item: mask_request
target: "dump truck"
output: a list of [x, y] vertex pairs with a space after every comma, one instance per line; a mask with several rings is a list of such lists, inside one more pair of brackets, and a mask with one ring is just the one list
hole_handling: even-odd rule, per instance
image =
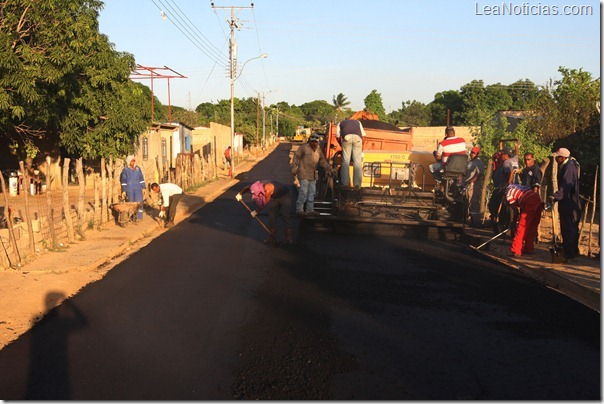
[[[304, 217], [305, 224], [327, 226], [335, 224], [340, 228], [344, 223], [358, 227], [361, 223], [366, 230], [373, 225], [379, 225], [411, 227], [422, 230], [430, 228], [463, 228], [467, 210], [467, 201], [463, 192], [462, 181], [467, 166], [468, 156], [451, 156], [447, 166], [445, 186], [442, 192], [435, 191], [435, 183], [428, 166], [436, 161], [431, 152], [413, 150], [413, 127], [401, 128], [379, 120], [376, 115], [361, 111], [350, 118], [360, 120], [366, 133], [362, 160], [363, 174], [361, 187], [356, 189], [349, 184], [341, 184], [339, 180], [342, 160], [341, 147], [336, 138], [337, 124], [331, 121], [327, 126], [321, 146], [327, 160], [338, 173], [337, 178], [331, 178], [321, 171], [317, 187], [318, 193], [315, 203], [315, 208], [321, 215]], [[352, 162], [350, 166], [352, 180]]]

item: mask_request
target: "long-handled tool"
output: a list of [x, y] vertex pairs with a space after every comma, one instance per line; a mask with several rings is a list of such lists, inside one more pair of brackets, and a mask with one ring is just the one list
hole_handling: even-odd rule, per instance
[[[270, 236], [271, 233], [267, 226], [256, 216], [253, 217], [258, 221], [258, 222], [266, 231]], [[240, 200], [240, 201], [251, 214], [252, 210], [243, 200]]]
[[552, 207], [551, 212], [552, 224], [553, 246], [549, 249], [551, 255], [552, 263], [565, 263], [566, 259], [564, 256], [562, 249], [558, 244], [557, 239], [554, 214], [556, 213]]
[[507, 228], [501, 232], [485, 242], [478, 246], [474, 246], [470, 245], [471, 248], [475, 250], [478, 250], [494, 240], [505, 234], [509, 229], [510, 228]]

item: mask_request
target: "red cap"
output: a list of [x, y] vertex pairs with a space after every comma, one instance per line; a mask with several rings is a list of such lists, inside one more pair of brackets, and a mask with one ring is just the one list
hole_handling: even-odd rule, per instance
[[471, 150], [471, 153], [477, 153], [477, 155], [480, 151], [480, 148], [478, 146], [474, 146]]

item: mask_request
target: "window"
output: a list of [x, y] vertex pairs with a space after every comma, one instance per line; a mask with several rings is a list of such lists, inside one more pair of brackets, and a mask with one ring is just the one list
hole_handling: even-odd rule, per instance
[[149, 156], [149, 150], [148, 139], [145, 135], [142, 140], [143, 156], [143, 161], [147, 161]]
[[161, 144], [161, 151], [162, 163], [165, 165], [167, 161], [167, 144], [166, 139], [162, 139]]

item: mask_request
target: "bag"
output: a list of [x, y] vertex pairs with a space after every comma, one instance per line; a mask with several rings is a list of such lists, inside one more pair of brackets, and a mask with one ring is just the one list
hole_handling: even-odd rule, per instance
[[261, 181], [257, 181], [251, 185], [250, 190], [252, 197], [253, 202], [255, 203], [260, 210], [264, 208], [267, 204], [264, 186]]

